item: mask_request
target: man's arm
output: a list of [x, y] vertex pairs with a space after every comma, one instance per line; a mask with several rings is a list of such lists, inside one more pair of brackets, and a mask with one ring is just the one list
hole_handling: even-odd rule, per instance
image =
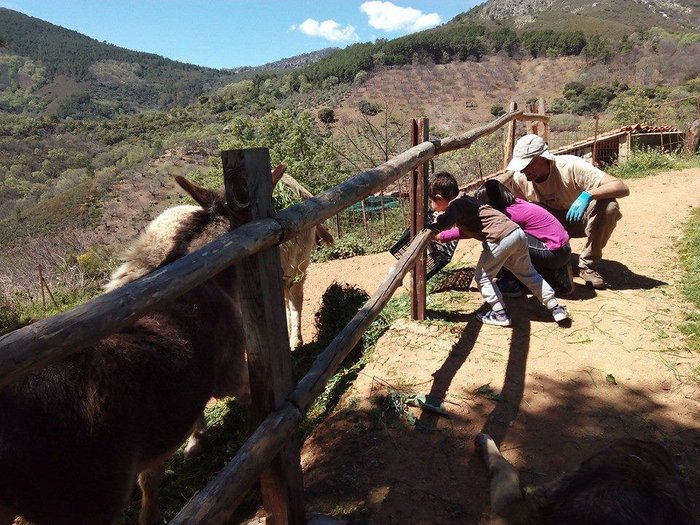
[[597, 200], [602, 199], [607, 199], [622, 198], [628, 196], [630, 192], [628, 187], [625, 183], [613, 176], [606, 173], [597, 187], [588, 191], [592, 198]]

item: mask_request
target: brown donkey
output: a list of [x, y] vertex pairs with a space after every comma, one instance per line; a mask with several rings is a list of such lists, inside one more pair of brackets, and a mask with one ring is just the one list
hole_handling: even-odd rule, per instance
[[477, 448], [481, 450], [491, 476], [491, 501], [492, 523], [496, 525], [536, 524], [541, 525], [692, 525], [688, 498], [682, 483], [680, 474], [669, 453], [660, 444], [630, 438], [618, 441], [587, 459], [572, 473], [522, 493], [520, 486], [518, 472], [501, 454], [493, 439], [486, 434], [479, 434], [476, 439]]
[[[0, 525], [11, 525], [16, 514], [37, 525], [111, 525], [128, 501], [136, 478], [143, 493], [139, 525], [162, 523], [156, 489], [163, 473], [163, 463], [186, 439], [209, 399], [232, 390], [244, 397], [248, 387], [238, 299], [234, 285], [235, 270], [231, 267], [167, 305], [138, 319], [132, 326], [101, 340], [90, 347], [31, 374], [16, 383], [0, 389]], [[201, 206], [172, 207], [150, 223], [108, 285], [109, 290], [138, 278], [200, 247], [229, 229], [224, 197], [178, 177], [178, 182]]]

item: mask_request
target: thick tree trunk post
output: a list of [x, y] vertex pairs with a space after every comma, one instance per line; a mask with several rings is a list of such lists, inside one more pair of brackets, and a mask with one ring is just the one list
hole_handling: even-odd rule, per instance
[[[549, 136], [549, 123], [547, 118], [542, 121], [542, 131], [541, 135], [545, 142], [548, 142]], [[546, 110], [545, 103], [543, 98], [538, 98], [537, 111], [539, 114], [546, 115]]]
[[[410, 231], [412, 240], [425, 227], [427, 208], [428, 182], [428, 163], [423, 163], [412, 170], [410, 191], [411, 213]], [[411, 320], [425, 320], [426, 314], [426, 250], [418, 257], [411, 275]], [[419, 119], [412, 119], [411, 134], [412, 147], [428, 140], [429, 136], [429, 119], [424, 117]]]
[[[515, 141], [515, 136], [516, 130], [517, 120], [512, 120], [507, 124], [505, 137], [504, 148], [504, 157], [503, 168], [505, 169], [512, 158], [512, 154]], [[514, 112], [517, 108], [517, 103], [511, 100], [509, 107], [509, 112]]]
[[[287, 331], [279, 250], [276, 246], [244, 259], [238, 264], [238, 286], [245, 329], [252, 400], [251, 428], [256, 428], [272, 412], [282, 406], [293, 387], [289, 342]], [[224, 151], [222, 155], [227, 201], [233, 223], [267, 218], [272, 215], [272, 184], [268, 149], [255, 149]], [[261, 477], [263, 503], [273, 525], [305, 525], [305, 519], [299, 438], [295, 434]]]

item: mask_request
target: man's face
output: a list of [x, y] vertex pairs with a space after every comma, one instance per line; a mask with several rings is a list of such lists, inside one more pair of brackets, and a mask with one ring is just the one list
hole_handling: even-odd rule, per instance
[[531, 182], [543, 182], [549, 176], [550, 168], [549, 162], [545, 157], [537, 156], [521, 171], [526, 177], [527, 180]]

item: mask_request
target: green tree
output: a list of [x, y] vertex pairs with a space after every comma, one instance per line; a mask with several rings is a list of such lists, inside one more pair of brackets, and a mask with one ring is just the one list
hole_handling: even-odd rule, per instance
[[654, 121], [658, 107], [656, 103], [643, 93], [638, 90], [631, 90], [617, 97], [610, 105], [610, 111], [615, 122], [622, 124], [648, 123]]
[[236, 117], [227, 126], [228, 131], [220, 138], [221, 149], [261, 147], [269, 148], [272, 166], [282, 163], [288, 164], [288, 173], [295, 177], [311, 191], [316, 193], [333, 185], [340, 181], [340, 170], [339, 161], [327, 142], [328, 135], [321, 132], [315, 125], [314, 118], [309, 111], [297, 112], [289, 110], [276, 110], [268, 113], [259, 119], [248, 117]]

